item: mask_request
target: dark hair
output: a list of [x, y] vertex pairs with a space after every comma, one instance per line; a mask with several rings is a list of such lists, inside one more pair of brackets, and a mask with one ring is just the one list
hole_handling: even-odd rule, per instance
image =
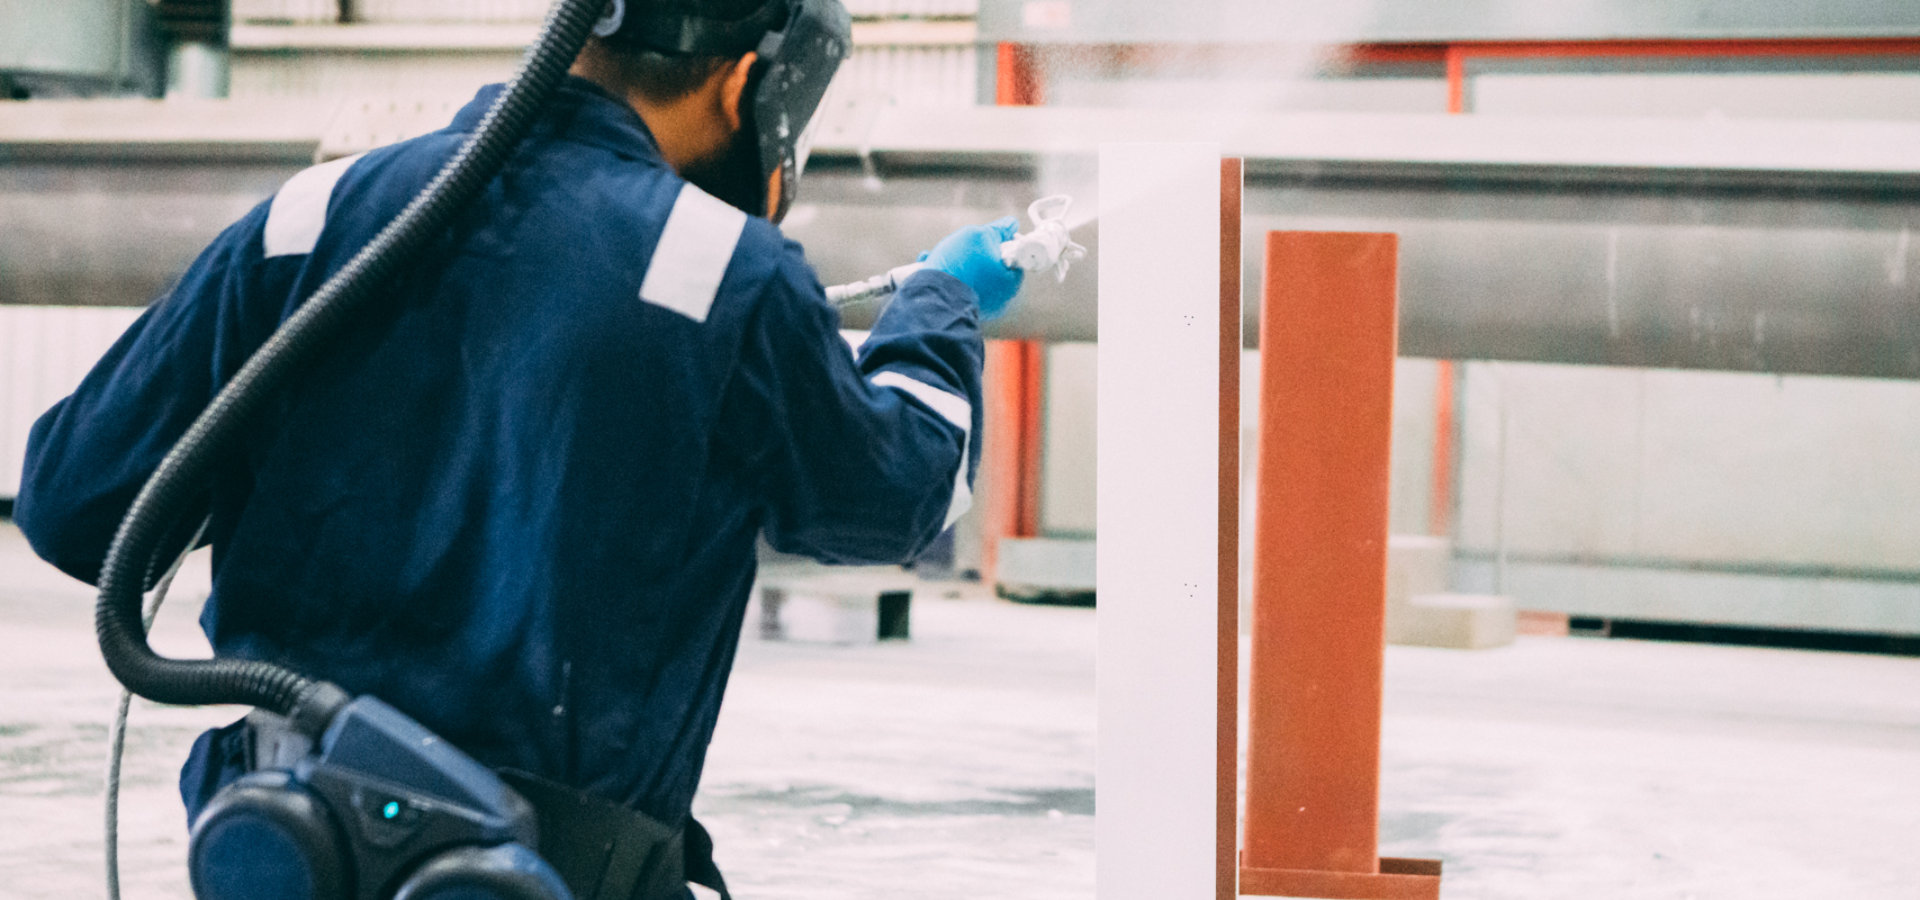
[[608, 75], [654, 102], [665, 103], [680, 99], [693, 92], [737, 58], [707, 55], [689, 56], [670, 55], [642, 48], [616, 45], [595, 39], [592, 43], [603, 61]]
[[[660, 52], [628, 40], [605, 41], [594, 39], [611, 75], [654, 102], [670, 102], [690, 94], [718, 72], [744, 54], [745, 50], [729, 55], [696, 54], [683, 55]], [[629, 17], [651, 13], [679, 14], [726, 22], [745, 20], [761, 11], [769, 0], [627, 0]]]

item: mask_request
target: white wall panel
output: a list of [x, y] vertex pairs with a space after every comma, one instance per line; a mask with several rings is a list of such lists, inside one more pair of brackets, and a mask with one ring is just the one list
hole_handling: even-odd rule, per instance
[[[471, 96], [481, 85], [509, 78], [520, 59], [519, 50], [447, 52], [367, 52], [237, 53], [233, 59], [230, 93], [235, 98], [329, 97], [339, 98]], [[832, 90], [836, 96], [879, 97], [901, 106], [971, 106], [975, 101], [977, 51], [972, 45], [884, 45], [857, 48], [836, 76]]]
[[1096, 436], [1096, 410], [1098, 362], [1096, 343], [1060, 343], [1046, 347], [1039, 523], [1042, 535], [1057, 537], [1090, 537], [1095, 533], [1097, 521]]
[[325, 23], [338, 21], [340, 12], [339, 0], [233, 0], [231, 7], [231, 19], [236, 22], [264, 22]]
[[1920, 636], [1920, 581], [1779, 576], [1746, 572], [1622, 567], [1599, 564], [1511, 561], [1501, 575], [1495, 562], [1481, 558], [1456, 562], [1454, 578], [1459, 587], [1471, 592], [1494, 592], [1497, 578], [1503, 579], [1498, 592], [1513, 597], [1525, 609], [1558, 611], [1588, 617]]
[[[1479, 362], [1467, 366], [1459, 546], [1468, 552], [1495, 552], [1502, 534], [1513, 555], [1594, 560], [1652, 560], [1747, 568], [1867, 570], [1920, 574], [1920, 391], [1917, 382]], [[1504, 464], [1500, 452], [1502, 421], [1506, 429]]]
[[977, 49], [971, 45], [945, 46], [909, 46], [857, 47], [835, 76], [832, 90], [838, 94], [849, 92], [856, 96], [884, 96], [900, 106], [973, 106], [977, 89]]
[[[355, 20], [371, 22], [471, 22], [536, 21], [542, 19], [551, 5], [547, 0], [353, 0]], [[978, 0], [850, 0], [845, 5], [851, 15], [857, 18], [949, 18], [970, 17], [978, 12]], [[254, 5], [297, 4], [312, 0], [239, 0]]]
[[1468, 81], [1470, 109], [1479, 115], [1536, 115], [1772, 118], [1828, 120], [1920, 120], [1920, 72], [1844, 71], [1840, 72], [1802, 72], [1656, 73], [1634, 72], [1580, 73], [1489, 73], [1472, 75]]
[[426, 54], [372, 53], [236, 54], [233, 60], [229, 92], [234, 99], [280, 98], [311, 98], [360, 99], [374, 97], [447, 97], [470, 98], [482, 85], [507, 79], [519, 61], [519, 51]]
[[552, 4], [546, 0], [353, 0], [353, 16], [356, 21], [385, 23], [398, 22], [453, 22], [463, 23], [541, 21]]
[[1049, 106], [1158, 109], [1204, 109], [1228, 112], [1313, 111], [1395, 113], [1432, 113], [1446, 110], [1448, 89], [1444, 77], [1324, 78], [1298, 73], [1265, 74], [1225, 71], [1202, 77], [1150, 74], [1127, 79], [1070, 70], [1050, 75], [1045, 88]]
[[1439, 382], [1438, 364], [1433, 360], [1402, 358], [1395, 363], [1392, 434], [1390, 508], [1390, 532], [1396, 534], [1427, 534], [1431, 526], [1432, 480], [1437, 419], [1436, 394]]
[[932, 18], [970, 17], [977, 14], [980, 0], [846, 0], [845, 5], [851, 15], [857, 18], [921, 17]]
[[1160, 900], [1214, 896], [1215, 748], [1217, 697], [1219, 149], [1212, 144], [1114, 144], [1100, 148], [1100, 190], [1098, 442], [1098, 623], [1097, 896], [1102, 900]]
[[1455, 370], [1464, 378], [1460, 456], [1461, 471], [1457, 543], [1462, 550], [1493, 552], [1502, 539], [1512, 554], [1552, 554], [1570, 551], [1626, 558], [1634, 553], [1640, 446], [1642, 384], [1638, 372], [1569, 366], [1532, 367], [1505, 363], [1469, 363]]
[[0, 497], [14, 497], [17, 491], [28, 433], [34, 421], [54, 403], [71, 392], [95, 362], [141, 312], [137, 309], [0, 306]]

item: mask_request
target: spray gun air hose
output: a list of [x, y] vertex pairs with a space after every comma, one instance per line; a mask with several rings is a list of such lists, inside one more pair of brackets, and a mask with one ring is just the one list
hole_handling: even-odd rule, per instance
[[142, 601], [149, 569], [168, 533], [204, 494], [217, 461], [232, 449], [240, 432], [274, 394], [331, 342], [389, 279], [433, 237], [443, 232], [498, 173], [568, 72], [603, 11], [605, 0], [562, 0], [553, 7], [516, 73], [473, 132], [422, 191], [373, 239], [317, 289], [245, 363], [171, 449], [134, 500], [115, 535], [100, 573], [95, 633], [110, 671], [129, 691], [156, 702], [178, 705], [238, 704], [259, 707], [288, 717], [295, 727], [316, 736], [349, 697], [343, 690], [274, 664], [241, 660], [178, 660], [160, 656], [151, 648], [142, 625]]

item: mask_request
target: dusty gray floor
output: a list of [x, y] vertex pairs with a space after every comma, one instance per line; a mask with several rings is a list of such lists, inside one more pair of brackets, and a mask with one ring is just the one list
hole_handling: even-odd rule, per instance
[[1465, 898], [1920, 898], [1920, 669], [1920, 659], [1674, 644], [1541, 638], [1477, 655], [1407, 648], [1390, 649], [1383, 782], [1383, 853], [1442, 857], [1447, 864], [1446, 897]]
[[[720, 862], [742, 900], [789, 898], [1005, 897], [1050, 900], [1092, 895], [1093, 618], [1085, 609], [1027, 608], [982, 598], [962, 600], [930, 596], [915, 603], [912, 643], [857, 647], [763, 643], [750, 636], [743, 645], [695, 811], [714, 833]], [[37, 562], [13, 528], [0, 523], [0, 899], [102, 897], [100, 818], [106, 732], [118, 694], [92, 642], [90, 589]], [[123, 897], [185, 899], [184, 820], [173, 785], [180, 757], [199, 730], [237, 718], [241, 709], [166, 709], [136, 700], [132, 717], [122, 811]], [[207, 653], [194, 620], [207, 589], [203, 558], [183, 574], [155, 629], [155, 646], [180, 656]]]
[[[1384, 854], [1444, 858], [1448, 900], [1565, 898], [1920, 898], [1920, 660], [1777, 651], [1559, 639], [1526, 639], [1506, 650], [1470, 653], [1393, 648], [1389, 654], [1382, 825]], [[975, 596], [916, 600], [913, 642], [864, 648], [745, 642], [697, 809], [716, 834], [722, 863], [743, 899], [1086, 898], [1093, 894], [1094, 617], [1088, 610], [1021, 607]], [[0, 898], [100, 897], [98, 814], [105, 732], [115, 695], [91, 641], [90, 591], [31, 561], [12, 529], [0, 529]], [[129, 898], [184, 898], [181, 818], [171, 779], [185, 744], [200, 728], [232, 718], [235, 711], [165, 709], [136, 704], [122, 825]], [[205, 577], [190, 574], [157, 629], [157, 643], [177, 654], [202, 646], [191, 622]]]

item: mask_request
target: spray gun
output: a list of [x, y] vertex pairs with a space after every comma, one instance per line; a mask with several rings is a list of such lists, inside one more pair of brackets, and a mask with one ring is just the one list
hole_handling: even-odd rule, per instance
[[[1006, 265], [1030, 273], [1054, 271], [1058, 281], [1064, 281], [1071, 265], [1084, 259], [1088, 249], [1073, 241], [1064, 218], [1073, 201], [1069, 195], [1052, 195], [1035, 201], [1028, 207], [1027, 214], [1033, 224], [1033, 229], [1003, 243], [1000, 248], [1001, 258]], [[927, 268], [924, 263], [913, 263], [895, 268], [866, 280], [826, 288], [826, 297], [837, 307], [891, 296], [910, 275]]]

